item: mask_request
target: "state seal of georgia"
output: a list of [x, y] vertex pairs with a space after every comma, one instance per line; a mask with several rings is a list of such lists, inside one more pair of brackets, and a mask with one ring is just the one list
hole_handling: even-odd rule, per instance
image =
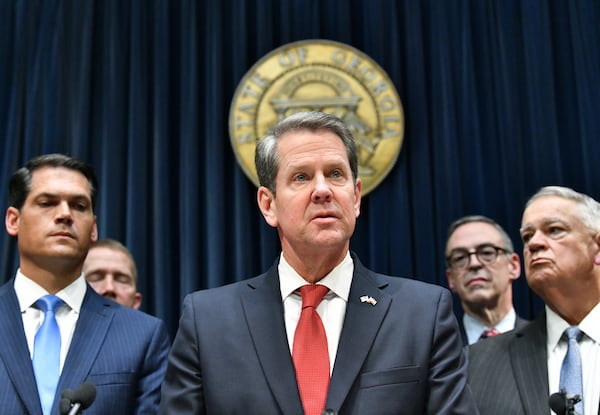
[[237, 161], [251, 181], [258, 186], [258, 180], [254, 162], [254, 154], [257, 142], [269, 134], [273, 126], [279, 121], [295, 112], [304, 111], [320, 111], [334, 114], [343, 120], [352, 133], [357, 144], [359, 156], [359, 176], [363, 183], [363, 196], [373, 190], [388, 174], [397, 160], [403, 140], [404, 130], [404, 116], [402, 104], [395, 88], [385, 71], [365, 53], [345, 44], [328, 40], [317, 39], [300, 41], [287, 44], [272, 51], [259, 60], [245, 75], [237, 87], [230, 107], [229, 122], [230, 139]]

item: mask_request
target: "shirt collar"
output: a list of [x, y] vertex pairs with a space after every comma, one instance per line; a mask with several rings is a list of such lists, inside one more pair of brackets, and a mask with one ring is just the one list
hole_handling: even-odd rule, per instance
[[[571, 325], [546, 305], [546, 322], [548, 339], [547, 339], [550, 350], [554, 349], [558, 344], [566, 328], [567, 328]], [[598, 303], [583, 319], [578, 326], [584, 333], [596, 343], [600, 342], [600, 303]]]
[[[347, 302], [354, 269], [353, 262], [348, 251], [343, 260], [328, 274], [317, 283], [327, 286], [333, 293]], [[281, 252], [278, 268], [281, 294], [283, 300], [292, 294], [302, 286], [308, 284], [291, 266], [285, 259]]]
[[[20, 268], [15, 275], [14, 287], [19, 303], [20, 309], [22, 313], [29, 308], [42, 296], [49, 294], [45, 289], [35, 282], [21, 273]], [[82, 274], [72, 283], [55, 294], [60, 298], [73, 310], [77, 313], [79, 313], [87, 287], [85, 280]]]
[[[465, 312], [463, 319], [463, 325], [470, 343], [471, 343], [479, 339], [484, 330], [493, 328], [485, 325], [480, 321]], [[516, 320], [516, 312], [512, 306], [507, 314], [498, 324], [494, 326], [499, 332], [503, 333], [514, 329]]]

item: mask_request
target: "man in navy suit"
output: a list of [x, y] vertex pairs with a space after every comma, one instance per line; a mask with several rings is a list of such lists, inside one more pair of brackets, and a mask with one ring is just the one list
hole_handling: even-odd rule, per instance
[[513, 304], [512, 283], [520, 277], [521, 267], [519, 255], [514, 252], [513, 244], [507, 232], [494, 220], [482, 215], [469, 215], [454, 221], [449, 227], [446, 248], [446, 273], [450, 289], [459, 296], [464, 314], [459, 322], [462, 336], [465, 344], [472, 344], [479, 340], [523, 326], [528, 321], [516, 314]]
[[[583, 384], [583, 391], [564, 390], [570, 396], [582, 393], [583, 411], [576, 407], [575, 411], [581, 415], [599, 414], [600, 380], [600, 203], [588, 196], [565, 187], [549, 186], [541, 189], [528, 200], [522, 216], [521, 233], [525, 274], [529, 287], [544, 300], [545, 309], [534, 321], [512, 331], [469, 346], [469, 381], [481, 415], [531, 415], [550, 414], [549, 396], [559, 392], [561, 381], [561, 367], [569, 349], [575, 341], [568, 342], [563, 333], [570, 327], [577, 327], [583, 335], [577, 339], [581, 365], [579, 376]], [[566, 400], [558, 399], [558, 403], [565, 409]]]
[[[255, 159], [260, 185], [257, 194], [258, 205], [266, 222], [278, 231], [282, 252], [272, 268], [260, 276], [226, 286], [190, 294], [185, 298], [179, 327], [171, 352], [161, 399], [160, 414], [256, 414], [317, 415], [323, 412], [346, 414], [477, 414], [466, 379], [466, 365], [450, 292], [443, 288], [408, 279], [381, 275], [366, 269], [348, 247], [360, 210], [362, 182], [359, 178], [356, 145], [348, 128], [335, 116], [317, 112], [294, 114], [279, 123], [271, 135], [258, 142]], [[315, 370], [323, 355], [312, 350], [315, 365], [303, 366], [296, 362], [296, 355], [307, 350], [295, 350], [296, 329], [306, 312], [298, 290], [324, 287], [327, 293], [316, 309], [326, 336], [326, 386], [315, 388], [311, 397], [304, 393], [303, 373]], [[303, 410], [318, 401], [314, 408]]]
[[[9, 204], [5, 219], [6, 231], [17, 239], [20, 263], [15, 277], [0, 288], [0, 408], [4, 414], [58, 415], [62, 390], [76, 388], [84, 381], [94, 383], [97, 397], [85, 414], [151, 414], [157, 412], [160, 395], [160, 386], [164, 377], [169, 346], [169, 338], [164, 324], [154, 317], [120, 305], [97, 294], [85, 281], [81, 270], [90, 244], [97, 239], [97, 226], [94, 211], [97, 183], [92, 167], [82, 161], [60, 154], [50, 154], [34, 158], [12, 175], [9, 185]], [[57, 296], [63, 302], [55, 313], [60, 335], [60, 373], [53, 400], [51, 393], [43, 411], [37, 384], [49, 377], [35, 370], [32, 361], [36, 354], [34, 339], [46, 313], [36, 305], [39, 298], [50, 294]]]

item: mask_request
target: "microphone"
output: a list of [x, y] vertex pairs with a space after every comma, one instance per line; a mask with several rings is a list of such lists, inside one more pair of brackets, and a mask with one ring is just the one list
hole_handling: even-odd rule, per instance
[[581, 401], [580, 395], [568, 395], [565, 389], [561, 387], [561, 391], [556, 393], [551, 394], [549, 398], [549, 404], [550, 408], [558, 415], [579, 415], [574, 408], [575, 404]]
[[338, 412], [332, 409], [325, 409], [325, 411], [320, 415], [338, 415]]
[[89, 382], [83, 382], [74, 390], [70, 389], [66, 389], [61, 393], [60, 408], [60, 415], [77, 415], [92, 404], [96, 397], [96, 388], [94, 384]]
[[549, 398], [549, 404], [551, 409], [558, 415], [566, 415], [566, 410], [567, 406], [566, 401], [566, 397], [561, 393], [552, 393]]

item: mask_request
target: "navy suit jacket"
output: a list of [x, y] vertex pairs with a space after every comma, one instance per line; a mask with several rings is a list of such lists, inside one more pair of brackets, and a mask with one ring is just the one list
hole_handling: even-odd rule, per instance
[[469, 369], [469, 381], [481, 415], [537, 415], [550, 413], [547, 364], [546, 325], [545, 312], [537, 319], [522, 327], [476, 343], [468, 347]]
[[[444, 288], [404, 278], [390, 277], [369, 271], [354, 257], [354, 272], [346, 313], [330, 384], [326, 407], [342, 414], [478, 414], [466, 381], [466, 364], [450, 292]], [[275, 264], [267, 273], [248, 280], [222, 287], [193, 293], [185, 297], [179, 329], [172, 347], [161, 399], [160, 414], [256, 414], [264, 415], [277, 414], [294, 415], [303, 413], [296, 382], [294, 368], [286, 335], [278, 272]], [[359, 300], [364, 295], [376, 298], [376, 306]]]
[[[59, 404], [62, 390], [75, 388], [84, 381], [92, 382], [97, 387], [97, 396], [90, 408], [84, 411], [86, 415], [152, 414], [157, 412], [160, 398], [160, 387], [164, 376], [169, 348], [169, 336], [162, 321], [145, 313], [122, 306], [97, 294], [92, 288], [88, 286], [57, 389], [52, 414], [59, 415]], [[13, 280], [0, 287], [0, 412], [4, 414], [42, 415], [33, 369]]]

